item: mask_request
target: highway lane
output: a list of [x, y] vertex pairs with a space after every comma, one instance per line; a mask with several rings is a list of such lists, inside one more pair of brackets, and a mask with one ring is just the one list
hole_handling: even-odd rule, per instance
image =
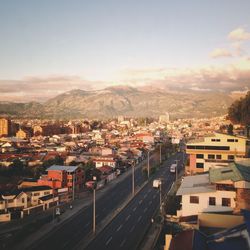
[[[152, 187], [152, 181], [150, 181], [135, 197], [124, 209], [119, 215], [115, 217], [113, 221], [87, 246], [86, 250], [111, 249], [136, 249], [151, 222], [151, 219], [159, 207], [159, 202], [160, 198], [159, 194], [159, 190]], [[153, 179], [159, 178], [163, 178], [164, 180], [162, 188], [162, 194], [166, 193], [170, 188], [175, 179], [175, 174], [171, 174], [169, 171], [169, 167], [176, 159], [180, 159], [181, 155], [177, 153], [176, 157], [172, 157], [158, 172]]]
[[[83, 209], [83, 211], [65, 223], [63, 226], [52, 232], [35, 244], [28, 249], [37, 249], [41, 250], [46, 249], [71, 249], [75, 246], [87, 235], [92, 231], [92, 202], [87, 208]], [[97, 199], [96, 204], [96, 223], [97, 225], [111, 213], [124, 202], [125, 199], [131, 194], [132, 190], [132, 182], [131, 173], [124, 179], [115, 185], [107, 192]], [[144, 181], [144, 178], [142, 174], [141, 167], [136, 166], [135, 171], [135, 187], [138, 187], [142, 185]], [[97, 192], [105, 192], [105, 188], [102, 190], [98, 190]], [[142, 164], [145, 165], [145, 162]]]

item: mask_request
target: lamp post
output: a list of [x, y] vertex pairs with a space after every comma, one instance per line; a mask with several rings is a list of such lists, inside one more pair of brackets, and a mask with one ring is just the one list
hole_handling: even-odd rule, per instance
[[160, 212], [162, 215], [162, 182], [160, 179], [159, 188], [160, 202]]
[[96, 206], [95, 202], [96, 197], [95, 199], [95, 197], [96, 193], [95, 195], [96, 185], [96, 176], [93, 176], [93, 182], [94, 180], [93, 189], [93, 232], [95, 235], [96, 229], [96, 216], [95, 218], [96, 209], [95, 204]]
[[147, 152], [147, 159], [148, 157], [147, 162], [147, 166], [148, 178], [149, 180], [149, 149]]
[[176, 182], [178, 178], [178, 164], [179, 160], [176, 160], [176, 172], [175, 170], [176, 174]]
[[134, 196], [135, 192], [135, 172], [134, 174], [135, 168], [135, 162], [133, 162], [132, 165], [132, 196]]
[[73, 180], [72, 181], [72, 188], [73, 194], [72, 195], [72, 199], [74, 202], [75, 196], [75, 175], [73, 172], [72, 176]]
[[55, 205], [54, 202], [55, 204], [54, 197], [55, 199], [54, 194], [55, 196], [54, 191], [54, 183], [55, 179], [53, 177], [52, 180], [52, 188], [53, 202], [53, 221], [54, 223], [55, 215]]
[[161, 150], [161, 142], [160, 144], [160, 165], [162, 163], [162, 159]]

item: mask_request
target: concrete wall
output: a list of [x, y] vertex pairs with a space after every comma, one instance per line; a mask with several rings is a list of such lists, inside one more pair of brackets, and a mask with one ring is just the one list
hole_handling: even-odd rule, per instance
[[[236, 192], [230, 191], [215, 191], [217, 192], [201, 193], [194, 194], [188, 195], [183, 195], [182, 198], [182, 210], [176, 215], [181, 216], [185, 216], [198, 215], [198, 213], [205, 212], [220, 212], [233, 211], [236, 205], [234, 200], [236, 197]], [[231, 200], [231, 207], [222, 206], [222, 198], [230, 198]], [[190, 203], [190, 196], [198, 196], [199, 198], [199, 204]], [[209, 203], [209, 197], [216, 197], [216, 205], [214, 206], [210, 206]]]
[[6, 222], [11, 220], [11, 214], [9, 213], [5, 214], [0, 214], [0, 222]]

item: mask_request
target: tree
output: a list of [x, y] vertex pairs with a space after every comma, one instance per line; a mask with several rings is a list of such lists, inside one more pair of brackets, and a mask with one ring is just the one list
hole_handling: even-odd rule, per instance
[[233, 123], [237, 123], [241, 124], [245, 126], [249, 126], [250, 124], [250, 91], [249, 91], [246, 96], [245, 98], [241, 98], [240, 100], [237, 100], [229, 107], [228, 112], [228, 117], [232, 122]]
[[229, 135], [233, 135], [233, 125], [231, 124], [229, 124], [227, 128], [227, 132]]

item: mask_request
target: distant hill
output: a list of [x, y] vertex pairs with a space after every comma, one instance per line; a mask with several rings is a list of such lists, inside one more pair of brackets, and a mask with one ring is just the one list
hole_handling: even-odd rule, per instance
[[106, 118], [121, 115], [133, 117], [157, 117], [166, 112], [170, 112], [171, 116], [176, 118], [199, 117], [208, 117], [226, 114], [228, 108], [233, 101], [229, 94], [220, 92], [205, 92], [197, 91], [169, 92], [155, 88], [150, 89], [136, 88], [125, 86], [116, 86], [94, 91], [84, 91], [79, 89], [66, 92], [53, 98], [42, 104], [36, 102], [26, 103], [12, 103], [0, 102], [0, 115], [7, 115], [15, 117], [40, 118], [63, 118], [67, 119], [80, 118]]

